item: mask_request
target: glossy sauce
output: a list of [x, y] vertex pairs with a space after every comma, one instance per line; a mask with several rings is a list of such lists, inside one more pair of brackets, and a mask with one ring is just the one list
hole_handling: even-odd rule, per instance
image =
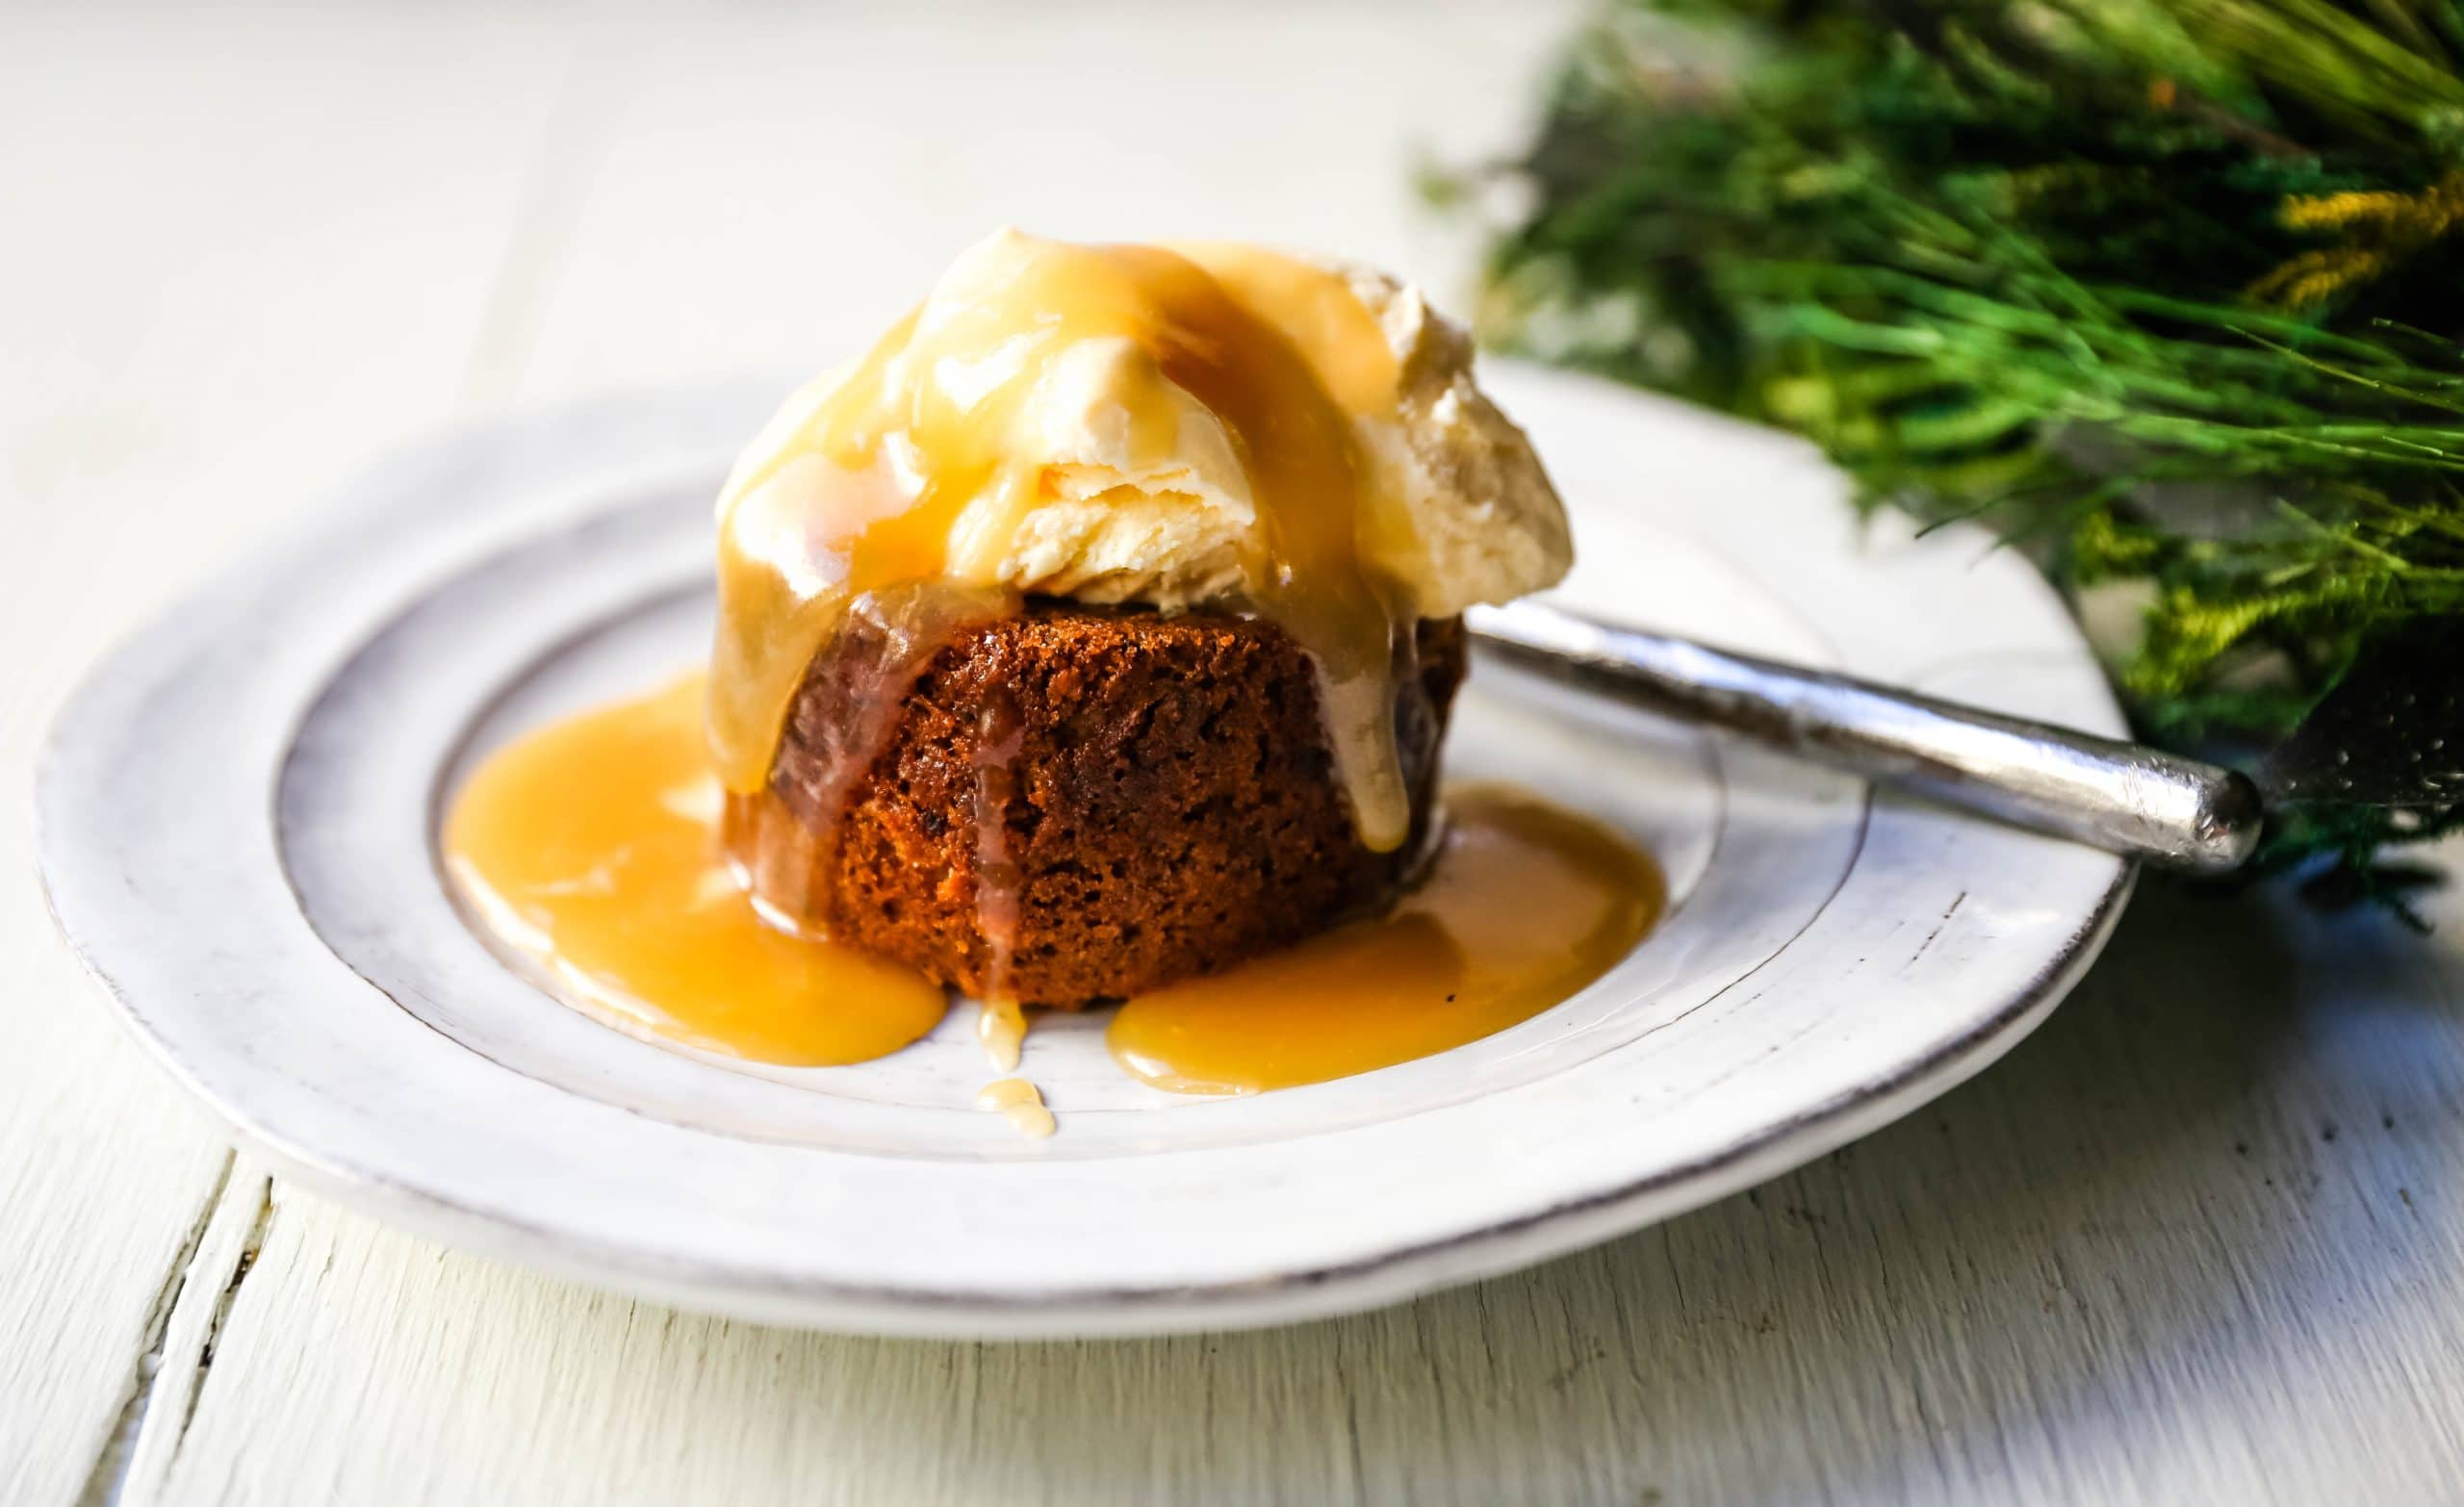
[[[980, 1034], [998, 1062], [1002, 1039], [1010, 1038], [1004, 1068], [1016, 1065], [1015, 1039], [1009, 1037], [1009, 1018], [1018, 1015], [1012, 965], [1021, 915], [1022, 872], [1013, 858], [1009, 842], [1008, 810], [1018, 790], [1013, 766], [1025, 733], [1016, 706], [1005, 688], [988, 691], [976, 738], [976, 784], [973, 818], [976, 830], [976, 924], [988, 953], [984, 986], [988, 1007]], [[1021, 1017], [1014, 1035], [1024, 1036]]]
[[[873, 768], [891, 731], [895, 714], [937, 651], [970, 625], [1016, 612], [1020, 602], [1014, 593], [920, 583], [863, 596], [808, 679], [834, 713], [805, 730], [799, 777], [757, 796], [728, 792], [722, 842], [762, 913], [786, 930], [827, 937], [837, 924], [836, 895], [813, 887], [812, 876], [834, 871], [840, 832], [856, 784]], [[1025, 1028], [1011, 979], [1024, 880], [1009, 850], [1009, 808], [1018, 792], [1013, 766], [1025, 737], [1015, 705], [1002, 688], [988, 690], [976, 738], [971, 825], [976, 840], [976, 929], [988, 951], [980, 1036], [992, 1063], [1005, 1071], [1015, 1066]]]
[[1012, 1078], [995, 1082], [979, 1092], [977, 1108], [1001, 1113], [1014, 1129], [1032, 1138], [1045, 1138], [1053, 1135], [1057, 1127], [1055, 1118], [1042, 1100], [1040, 1091], [1032, 1082]]
[[725, 806], [704, 737], [705, 686], [697, 675], [654, 695], [584, 712], [527, 735], [485, 759], [455, 794], [442, 833], [444, 858], [466, 900], [496, 933], [550, 971], [565, 996], [619, 1028], [748, 1059], [795, 1065], [845, 1064], [885, 1056], [927, 1034], [946, 1012], [944, 990], [899, 965], [779, 929], [759, 916], [718, 840]]
[[[617, 1027], [744, 1058], [794, 1065], [846, 1064], [889, 1054], [928, 1033], [944, 1015], [945, 991], [904, 967], [777, 924], [755, 907], [722, 839], [726, 806], [704, 735], [702, 680], [694, 676], [649, 696], [584, 712], [531, 733], [488, 756], [454, 794], [442, 833], [445, 861], [464, 897], [492, 931], [551, 972], [564, 997]], [[1348, 1076], [1461, 1045], [1527, 1019], [1589, 984], [1647, 932], [1664, 905], [1664, 883], [1651, 859], [1599, 824], [1506, 787], [1480, 784], [1450, 793], [1448, 829], [1422, 883], [1386, 916], [1353, 923], [1225, 973], [1168, 988], [1121, 1006], [1108, 1037], [1116, 1060], [1141, 1079], [1174, 1091], [1237, 1094]], [[1000, 1071], [1014, 1069], [1028, 1022], [1014, 1003], [984, 1006], [978, 1034]], [[1051, 1118], [1032, 1085], [1010, 1079], [984, 1101], [1032, 1135]]]
[[988, 587], [1054, 483], [1040, 452], [1014, 443], [1021, 418], [1064, 355], [1093, 342], [1126, 341], [1148, 360], [1119, 368], [1116, 390], [1133, 466], [1168, 467], [1183, 452], [1182, 405], [1194, 397], [1230, 435], [1259, 514], [1240, 604], [1274, 621], [1312, 656], [1331, 752], [1363, 843], [1383, 853], [1402, 842], [1411, 818], [1392, 728], [1397, 644], [1410, 640], [1411, 611], [1370, 561], [1409, 532], [1395, 500], [1382, 495], [1361, 451], [1354, 421], [1392, 414], [1400, 372], [1378, 325], [1338, 275], [1248, 246], [1082, 246], [1020, 238], [1008, 242], [1013, 274], [965, 303], [937, 298], [892, 328], [855, 368], [750, 452], [720, 499], [719, 624], [711, 666], [710, 732], [722, 780], [736, 793], [758, 791], [769, 771], [787, 708], [808, 664], [867, 595], [924, 581]]
[[1356, 921], [1218, 974], [1182, 983], [1124, 1004], [1107, 1038], [1116, 1060], [1139, 1079], [1174, 1092], [1248, 1094], [1358, 1074], [1463, 1045], [1525, 1021], [1574, 995], [1620, 960], [1659, 918], [1666, 883], [1649, 857], [1599, 824], [1510, 787], [1483, 783], [1448, 792], [1448, 828], [1424, 881], [1384, 916]]
[[1014, 1070], [1020, 1063], [1028, 1025], [1023, 1007], [1014, 999], [995, 998], [980, 1003], [977, 1024], [977, 1038], [991, 1065], [1003, 1073]]

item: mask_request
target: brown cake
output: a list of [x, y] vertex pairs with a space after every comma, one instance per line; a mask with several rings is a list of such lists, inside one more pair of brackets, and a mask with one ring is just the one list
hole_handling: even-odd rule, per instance
[[842, 632], [813, 664], [792, 704], [766, 792], [738, 800], [733, 839], [764, 897], [805, 925], [905, 962], [971, 993], [1064, 1007], [1128, 995], [1236, 961], [1388, 903], [1424, 846], [1446, 715], [1465, 666], [1459, 619], [1418, 625], [1415, 672], [1398, 675], [1398, 741], [1415, 812], [1413, 837], [1392, 854], [1364, 848], [1330, 766], [1309, 659], [1278, 627], [1259, 619], [1034, 601], [1020, 614], [963, 628], [934, 651], [900, 697], [880, 695], [886, 654], [878, 633]]
[[712, 759], [728, 795], [728, 849], [769, 916], [902, 962], [984, 998], [1061, 1006], [1131, 995], [1254, 957], [1390, 903], [1424, 855], [1444, 721], [1464, 666], [1459, 613], [1553, 583], [1572, 555], [1563, 511], [1527, 440], [1476, 389], [1471, 341], [1399, 281], [1357, 266], [1229, 243], [1081, 246], [1003, 230], [962, 256], [920, 305], [860, 356], [801, 389], [743, 452], [719, 498], [718, 614], [708, 684]]

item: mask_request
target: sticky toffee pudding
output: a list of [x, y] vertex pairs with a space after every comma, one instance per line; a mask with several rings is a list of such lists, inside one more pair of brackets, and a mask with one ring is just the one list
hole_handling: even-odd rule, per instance
[[[784, 1063], [842, 1063], [899, 1049], [939, 1020], [946, 985], [985, 1001], [981, 1034], [995, 1067], [1015, 1067], [1030, 1008], [1123, 1004], [1111, 1029], [1116, 1058], [1144, 1082], [1186, 1092], [1247, 1092], [1361, 1072], [1477, 1038], [1536, 1013], [1598, 978], [1651, 927], [1661, 898], [1649, 857], [1588, 819], [1495, 787], [1441, 798], [1440, 746], [1466, 660], [1460, 611], [1552, 584], [1571, 559], [1562, 511], [1526, 440], [1472, 385], [1469, 343], [1404, 286], [1361, 268], [1237, 245], [1074, 246], [1005, 232], [973, 249], [863, 358], [799, 392], [741, 458], [718, 503], [719, 629], [706, 677], [548, 728], [493, 755], [456, 793], [442, 838], [448, 864], [480, 922], [545, 970], [560, 993], [631, 1030]], [[1032, 1135], [1054, 1123], [1033, 1083], [1005, 1078], [982, 1101]]]

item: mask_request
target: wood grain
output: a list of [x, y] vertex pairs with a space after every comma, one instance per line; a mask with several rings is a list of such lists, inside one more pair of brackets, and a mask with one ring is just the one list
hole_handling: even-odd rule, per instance
[[[44, 917], [28, 856], [27, 773], [50, 706], [100, 648], [400, 427], [449, 414], [514, 194], [492, 146], [531, 134], [538, 106], [510, 86], [509, 60], [465, 38], [309, 28], [286, 57], [269, 29], [11, 13], [0, 47], [0, 1502], [64, 1502], [112, 1479], [111, 1439], [141, 1411], [173, 1300], [230, 1160], [218, 1137], [113, 1029]], [[476, 97], [464, 115], [423, 119], [419, 66], [451, 53]], [[459, 159], [449, 182], [417, 170], [431, 148]]]
[[[267, 1501], [1492, 1500], [1794, 1500], [2297, 1501], [2451, 1499], [2464, 1405], [2452, 1373], [2464, 1332], [2451, 1283], [2460, 1224], [2436, 1169], [2463, 1127], [2456, 1019], [2430, 956], [2368, 918], [2325, 922], [2267, 904], [2222, 907], [2158, 893], [2137, 907], [2105, 968], [2008, 1062], [1910, 1121], [1762, 1189], [1581, 1257], [1398, 1310], [1297, 1329], [1164, 1341], [987, 1346], [852, 1341], [726, 1324], [595, 1294], [397, 1237], [356, 1216], [282, 1196], [230, 1314], [162, 1499]], [[2374, 1004], [2328, 1003], [2294, 959], [2355, 969]]]
[[[2372, 915], [2318, 916], [2272, 896], [2221, 904], [2146, 893], [2086, 986], [2007, 1061], [1918, 1116], [1768, 1187], [1597, 1251], [1402, 1309], [1293, 1330], [1145, 1342], [978, 1346], [851, 1341], [725, 1324], [604, 1296], [403, 1238], [259, 1177], [108, 1026], [40, 915], [19, 797], [0, 808], [0, 1502], [417, 1502], [1392, 1500], [2442, 1501], [2464, 1495], [2464, 896], [2438, 896], [2427, 940]], [[1268, 8], [1248, 20], [988, 7], [723, 20], [412, 14], [204, 21], [13, 10], [0, 32], [0, 783], [21, 792], [44, 711], [100, 646], [385, 442], [457, 412], [841, 348], [985, 224], [1009, 217], [1063, 235], [1213, 231], [1334, 244], [1448, 280], [1463, 248], [1414, 217], [1404, 168], [1416, 143], [1462, 154], [1509, 139], [1554, 14]]]

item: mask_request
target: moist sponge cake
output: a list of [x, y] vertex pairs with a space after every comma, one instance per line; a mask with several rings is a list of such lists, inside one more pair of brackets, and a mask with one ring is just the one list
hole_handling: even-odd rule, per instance
[[973, 994], [1064, 1007], [1129, 995], [1272, 949], [1388, 903], [1425, 846], [1441, 736], [1465, 660], [1459, 618], [1419, 622], [1395, 682], [1397, 744], [1412, 801], [1412, 837], [1390, 854], [1364, 847], [1331, 765], [1310, 658], [1277, 626], [1258, 618], [1081, 605], [1035, 599], [1022, 613], [961, 628], [915, 668], [903, 697], [880, 696], [886, 646], [860, 630], [842, 632], [812, 664], [791, 704], [766, 790], [734, 800], [730, 842], [764, 902], [798, 924], [902, 961]]

